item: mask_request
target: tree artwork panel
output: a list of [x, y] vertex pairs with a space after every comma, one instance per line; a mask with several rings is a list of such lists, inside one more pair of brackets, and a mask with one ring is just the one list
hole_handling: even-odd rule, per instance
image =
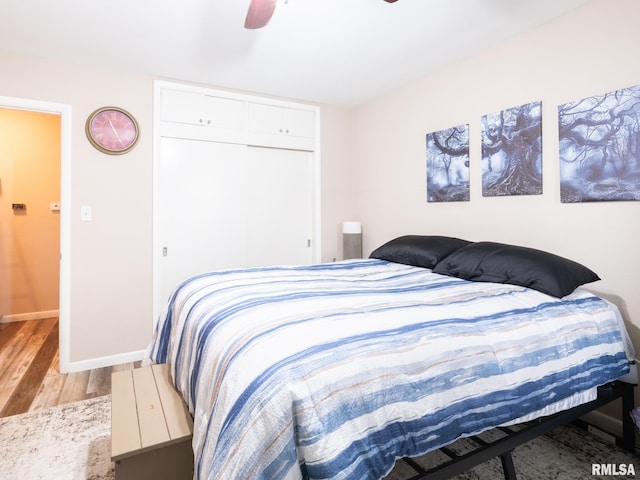
[[469, 201], [470, 197], [469, 168], [469, 128], [468, 124], [426, 134], [427, 178], [427, 202], [444, 202]]
[[538, 195], [542, 194], [542, 148], [541, 101], [530, 103], [482, 116], [482, 196]]
[[640, 86], [635, 86], [596, 96], [589, 97], [558, 106], [560, 174], [561, 202], [568, 203], [594, 201], [609, 201], [640, 200]]

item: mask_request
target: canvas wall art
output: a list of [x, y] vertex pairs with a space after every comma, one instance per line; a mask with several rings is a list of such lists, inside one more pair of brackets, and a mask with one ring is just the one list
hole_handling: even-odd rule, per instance
[[596, 201], [640, 200], [640, 85], [563, 104], [558, 107], [560, 174], [560, 185], [561, 201], [566, 203]]
[[469, 168], [469, 125], [466, 124], [426, 134], [426, 149], [427, 202], [446, 202], [469, 201], [470, 197]]
[[482, 116], [482, 196], [538, 195], [542, 193], [542, 148], [541, 101], [530, 103]]

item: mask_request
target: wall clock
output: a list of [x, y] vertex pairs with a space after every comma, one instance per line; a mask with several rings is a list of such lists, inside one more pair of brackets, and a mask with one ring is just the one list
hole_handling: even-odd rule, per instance
[[125, 110], [117, 107], [103, 107], [93, 112], [88, 118], [86, 124], [86, 133], [89, 140], [95, 148], [104, 153], [114, 155], [124, 154], [134, 148], [139, 138], [139, 127], [137, 122], [133, 116]]

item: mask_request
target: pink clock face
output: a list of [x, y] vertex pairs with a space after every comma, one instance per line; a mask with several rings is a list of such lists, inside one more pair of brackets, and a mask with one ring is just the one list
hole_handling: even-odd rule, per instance
[[107, 153], [123, 153], [131, 149], [136, 143], [138, 136], [138, 128], [136, 123], [128, 114], [116, 109], [104, 109], [96, 113], [92, 118], [88, 127], [89, 138], [98, 148]]

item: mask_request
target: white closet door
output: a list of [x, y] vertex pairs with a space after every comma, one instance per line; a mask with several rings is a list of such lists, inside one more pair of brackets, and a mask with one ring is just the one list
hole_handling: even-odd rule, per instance
[[307, 264], [312, 263], [312, 249], [310, 245], [312, 229], [312, 177], [311, 173], [312, 153], [303, 151], [253, 147], [248, 147], [247, 154], [247, 257], [249, 264], [253, 266]]
[[158, 169], [156, 180], [156, 234], [157, 242], [155, 256], [157, 260], [157, 300], [162, 306], [177, 284], [192, 275], [212, 270], [246, 265], [246, 145], [241, 145], [168, 138], [161, 138]]

